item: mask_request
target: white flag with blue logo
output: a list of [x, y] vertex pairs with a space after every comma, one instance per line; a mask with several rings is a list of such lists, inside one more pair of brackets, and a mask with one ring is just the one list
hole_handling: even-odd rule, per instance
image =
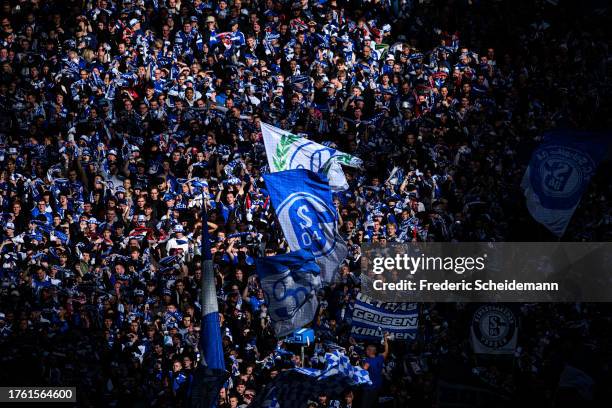
[[275, 172], [293, 169], [305, 169], [315, 172], [323, 172], [327, 176], [332, 191], [342, 191], [348, 189], [348, 184], [342, 169], [341, 164], [351, 167], [360, 168], [363, 164], [362, 160], [354, 156], [314, 142], [262, 122], [261, 127], [266, 153], [268, 160], [270, 172]]
[[321, 287], [320, 270], [312, 253], [305, 250], [299, 250], [294, 252], [268, 257], [259, 258], [255, 260], [256, 268], [268, 307], [268, 311], [278, 337], [285, 336], [311, 322], [315, 315], [318, 305], [316, 294], [317, 290]]
[[301, 169], [295, 169], [274, 173], [270, 173], [263, 176], [270, 195], [270, 198], [290, 249], [294, 251], [301, 249], [305, 249], [313, 253], [321, 269], [321, 277], [323, 282], [327, 283], [332, 282], [334, 275], [340, 264], [347, 256], [347, 248], [345, 243], [338, 233], [338, 215], [332, 200], [330, 188], [324, 175]]
[[554, 234], [559, 237], [563, 235], [580, 200], [599, 164], [607, 154], [608, 144], [602, 136], [592, 133], [568, 131], [557, 131], [545, 135], [543, 142], [534, 152], [521, 184], [525, 195], [528, 209], [534, 219], [545, 226]]

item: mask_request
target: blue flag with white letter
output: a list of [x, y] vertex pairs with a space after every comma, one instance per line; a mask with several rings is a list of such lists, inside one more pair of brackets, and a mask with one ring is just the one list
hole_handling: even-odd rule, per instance
[[555, 131], [545, 135], [542, 143], [534, 152], [521, 184], [525, 195], [528, 209], [534, 219], [545, 226], [554, 234], [559, 237], [563, 235], [580, 200], [599, 164], [605, 158], [608, 148], [608, 141], [601, 135], [588, 132], [566, 131]]
[[285, 336], [311, 322], [315, 315], [318, 305], [316, 294], [321, 285], [320, 274], [320, 269], [315, 260], [313, 254], [305, 250], [299, 250], [294, 252], [268, 257], [259, 258], [255, 260], [256, 268], [268, 307], [268, 311], [278, 337]]
[[302, 249], [308, 250], [314, 254], [321, 268], [321, 278], [323, 282], [331, 282], [339, 265], [345, 258], [347, 254], [347, 247], [337, 230], [338, 216], [333, 202], [330, 188], [324, 175], [303, 169], [295, 169], [263, 175], [274, 208], [291, 251]]

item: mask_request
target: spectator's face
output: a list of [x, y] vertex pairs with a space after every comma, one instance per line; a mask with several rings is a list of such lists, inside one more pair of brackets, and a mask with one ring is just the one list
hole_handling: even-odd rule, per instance
[[183, 365], [185, 369], [191, 369], [192, 367], [192, 361], [190, 357], [184, 357], [183, 360]]
[[139, 258], [139, 251], [135, 250], [131, 252], [130, 256], [133, 261], [137, 261]]
[[182, 366], [181, 362], [177, 361], [176, 360], [173, 364], [173, 370], [174, 372], [178, 372], [182, 370]]
[[352, 392], [348, 392], [345, 396], [344, 401], [345, 399], [345, 403], [348, 407], [348, 405], [352, 405], [352, 404], [354, 397], [353, 393]]
[[130, 325], [130, 331], [133, 333], [137, 333], [139, 328], [139, 326], [138, 322], [131, 322]]
[[377, 352], [377, 348], [375, 346], [371, 345], [370, 345], [366, 348], [366, 352], [367, 356], [371, 358], [376, 357]]
[[247, 405], [251, 403], [253, 400], [255, 396], [255, 394], [253, 390], [248, 390], [244, 393], [243, 398], [244, 400]]

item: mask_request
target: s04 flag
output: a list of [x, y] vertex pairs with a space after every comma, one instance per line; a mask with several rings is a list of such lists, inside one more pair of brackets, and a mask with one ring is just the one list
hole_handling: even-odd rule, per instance
[[315, 172], [323, 172], [329, 180], [330, 187], [335, 191], [340, 191], [348, 189], [348, 184], [340, 164], [352, 167], [361, 167], [363, 163], [360, 158], [314, 142], [286, 131], [261, 122], [262, 134], [269, 166], [271, 172], [276, 172], [293, 169], [306, 169]]
[[547, 227], [552, 233], [559, 237], [563, 235], [580, 200], [598, 166], [607, 154], [609, 143], [602, 135], [587, 132], [565, 131], [555, 131], [545, 135], [542, 143], [534, 152], [521, 184], [525, 194], [528, 210], [535, 220]]
[[268, 308], [269, 313], [275, 329], [276, 335], [280, 337], [288, 335], [312, 321], [315, 315], [318, 305], [316, 293], [321, 286], [320, 269], [311, 253], [305, 250], [299, 250], [294, 252], [268, 257], [259, 258], [255, 260], [256, 267]]
[[275, 211], [291, 251], [305, 249], [313, 253], [321, 269], [321, 278], [323, 282], [331, 282], [340, 263], [344, 260], [348, 253], [346, 245], [337, 230], [338, 215], [332, 200], [330, 188], [324, 175], [301, 169], [295, 169], [274, 173], [270, 173], [263, 176]]

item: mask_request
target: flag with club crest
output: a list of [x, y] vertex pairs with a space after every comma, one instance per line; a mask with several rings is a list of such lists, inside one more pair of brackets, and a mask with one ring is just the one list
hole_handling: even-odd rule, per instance
[[289, 253], [268, 257], [259, 258], [255, 260], [256, 268], [264, 294], [270, 317], [273, 323], [277, 337], [285, 336], [311, 322], [314, 318], [318, 304], [316, 294], [321, 285], [320, 274], [320, 269], [315, 260], [313, 254], [305, 250], [299, 250]]
[[309, 400], [316, 400], [319, 395], [323, 394], [333, 397], [339, 397], [346, 388], [363, 385], [371, 385], [368, 371], [360, 367], [353, 366], [347, 356], [337, 349], [325, 354], [325, 367], [321, 369], [298, 367], [282, 372], [270, 382], [253, 403], [254, 408], [301, 408], [306, 407]]
[[321, 269], [321, 280], [326, 283], [332, 282], [334, 275], [340, 264], [346, 257], [348, 252], [345, 242], [338, 233], [338, 215], [332, 200], [330, 188], [324, 175], [303, 169], [295, 169], [274, 173], [270, 173], [263, 176], [275, 211], [290, 249], [294, 251], [305, 249], [313, 253]]
[[527, 208], [535, 220], [542, 224], [558, 237], [563, 235], [580, 200], [599, 164], [607, 156], [609, 141], [602, 135], [587, 132], [567, 131], [555, 131], [545, 135], [542, 143], [534, 152], [521, 184], [526, 198]]
[[302, 137], [262, 122], [261, 127], [266, 153], [268, 160], [270, 172], [275, 172], [293, 169], [305, 169], [315, 172], [323, 172], [327, 177], [332, 191], [342, 191], [348, 189], [348, 183], [340, 164], [359, 169], [363, 164], [362, 160], [354, 156], [314, 142]]

